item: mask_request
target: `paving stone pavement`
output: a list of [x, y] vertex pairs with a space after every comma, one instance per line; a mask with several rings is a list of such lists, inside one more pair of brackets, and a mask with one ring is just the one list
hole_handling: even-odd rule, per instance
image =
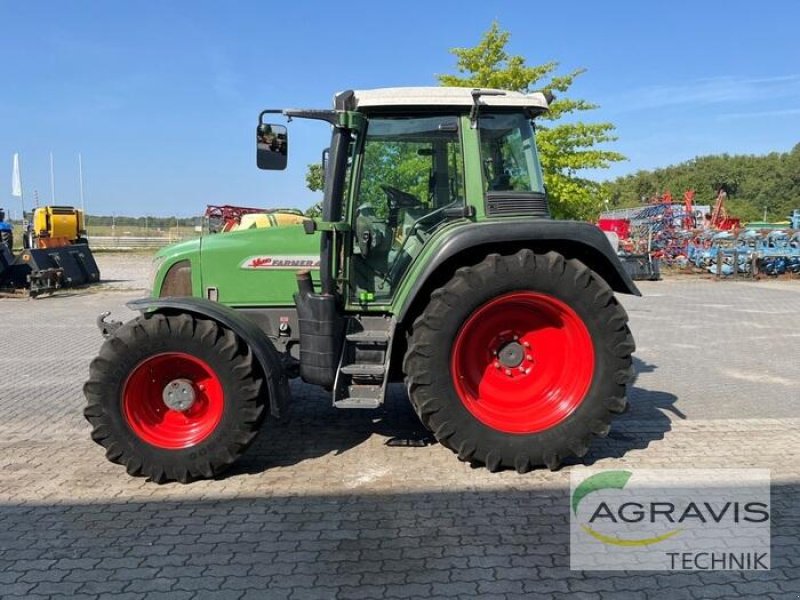
[[[420, 436], [421, 429], [400, 386], [393, 388], [386, 408], [376, 412], [334, 411], [321, 389], [293, 383], [294, 417], [286, 426], [268, 425], [238, 465], [215, 481], [160, 485], [127, 476], [122, 468], [107, 462], [100, 447], [89, 440], [80, 388], [101, 341], [93, 320], [104, 309], [125, 316], [124, 302], [141, 294], [135, 291], [80, 292], [36, 301], [0, 300], [0, 370], [4, 382], [0, 390], [0, 598], [187, 598], [353, 598], [800, 598], [800, 446], [798, 438], [800, 391], [796, 349], [800, 331], [800, 285], [788, 283], [743, 283], [679, 280], [642, 284], [645, 298], [623, 298], [638, 344], [638, 379], [631, 393], [631, 409], [616, 422], [609, 437], [595, 442], [588, 456], [556, 472], [492, 473], [461, 463], [444, 447], [388, 447], [387, 439]], [[591, 467], [763, 467], [772, 470], [772, 570], [767, 572], [586, 572], [569, 570], [568, 492], [570, 472]]]

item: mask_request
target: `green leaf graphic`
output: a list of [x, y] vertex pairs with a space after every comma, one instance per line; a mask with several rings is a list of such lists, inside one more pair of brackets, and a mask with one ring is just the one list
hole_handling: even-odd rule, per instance
[[572, 496], [572, 505], [573, 513], [577, 516], [577, 508], [582, 499], [591, 493], [603, 489], [623, 489], [633, 473], [629, 471], [617, 470], [599, 473], [591, 476], [581, 482], [575, 490]]

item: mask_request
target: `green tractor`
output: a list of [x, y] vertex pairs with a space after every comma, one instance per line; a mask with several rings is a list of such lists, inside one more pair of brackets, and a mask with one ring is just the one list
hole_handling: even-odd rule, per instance
[[288, 128], [264, 121], [270, 114], [323, 121], [333, 129], [330, 147], [323, 155], [325, 181], [322, 217], [297, 225], [239, 231], [185, 242], [162, 250], [156, 257], [152, 296], [128, 305], [142, 314], [124, 324], [97, 320], [106, 338], [84, 387], [93, 440], [105, 447], [108, 459], [157, 482], [213, 477], [233, 463], [253, 440], [268, 414], [276, 424], [285, 418], [291, 402], [288, 380], [295, 377], [329, 390], [335, 408], [376, 409], [384, 402], [388, 383], [404, 381], [415, 412], [437, 440], [464, 460], [485, 465], [491, 472], [510, 467], [522, 473], [542, 464], [555, 470], [565, 457], [585, 454], [593, 437], [607, 435], [612, 417], [626, 408], [626, 385], [631, 381], [634, 345], [626, 313], [613, 293], [639, 294], [604, 235], [594, 224], [551, 220], [535, 140], [533, 119], [548, 109], [548, 96], [499, 90], [434, 87], [348, 91], [335, 95], [333, 110], [264, 110], [257, 126], [257, 165], [263, 169], [283, 170], [287, 164]]

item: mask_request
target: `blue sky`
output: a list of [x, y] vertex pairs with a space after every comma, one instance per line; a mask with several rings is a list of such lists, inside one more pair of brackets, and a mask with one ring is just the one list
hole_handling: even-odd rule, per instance
[[319, 199], [304, 187], [305, 165], [317, 161], [330, 133], [322, 123], [295, 121], [290, 126], [290, 167], [284, 172], [260, 172], [254, 165], [254, 129], [258, 111], [266, 107], [329, 107], [334, 91], [351, 88], [436, 84], [435, 75], [455, 70], [449, 47], [474, 45], [494, 18], [512, 33], [510, 52], [524, 55], [532, 65], [556, 59], [564, 71], [582, 66], [588, 69], [571, 91], [602, 106], [585, 120], [608, 120], [616, 124], [619, 141], [611, 145], [630, 159], [594, 176], [599, 179], [678, 162], [709, 153], [762, 153], [788, 150], [800, 141], [800, 2], [635, 2], [573, 3], [416, 1], [390, 2], [55, 2], [0, 0], [0, 206], [19, 207], [10, 195], [12, 153], [22, 153], [24, 191], [30, 202], [36, 189], [42, 203], [50, 202], [49, 153], [54, 152], [57, 203], [78, 203], [77, 153], [82, 153], [87, 207], [92, 214], [196, 215], [209, 203], [306, 207]]

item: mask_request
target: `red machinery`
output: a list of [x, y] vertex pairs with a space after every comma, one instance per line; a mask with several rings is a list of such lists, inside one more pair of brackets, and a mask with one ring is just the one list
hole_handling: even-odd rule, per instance
[[205, 216], [209, 221], [209, 226], [212, 233], [223, 232], [229, 231], [239, 223], [242, 216], [246, 214], [274, 212], [266, 209], [243, 207], [228, 205], [207, 205]]
[[285, 225], [297, 222], [299, 217], [303, 216], [302, 210], [281, 208], [270, 209], [243, 207], [228, 205], [207, 205], [205, 215], [208, 219], [210, 233], [229, 232], [239, 225], [243, 216], [250, 214], [273, 215], [271, 226]]
[[630, 219], [622, 218], [600, 218], [597, 224], [600, 229], [605, 232], [611, 232], [616, 233], [620, 240], [624, 240], [630, 238], [631, 230], [631, 226]]
[[718, 190], [717, 197], [710, 218], [710, 226], [715, 229], [724, 230], [731, 230], [739, 228], [741, 224], [740, 219], [729, 216], [725, 207], [725, 201], [727, 198], [727, 192], [724, 186]]
[[684, 218], [683, 226], [685, 230], [692, 230], [697, 226], [694, 214], [693, 202], [695, 194], [695, 190], [687, 190], [684, 194]]

